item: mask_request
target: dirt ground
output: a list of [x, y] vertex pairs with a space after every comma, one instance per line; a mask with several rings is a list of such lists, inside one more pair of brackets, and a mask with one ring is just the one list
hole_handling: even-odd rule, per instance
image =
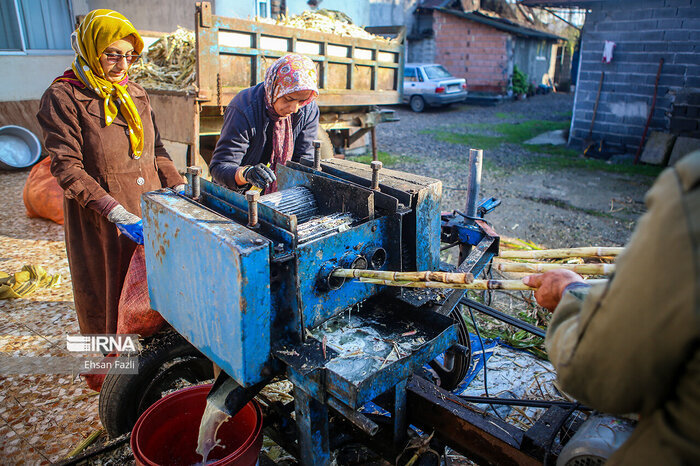
[[[553, 155], [525, 150], [522, 145], [509, 142], [486, 149], [481, 196], [496, 196], [503, 204], [487, 217], [501, 236], [522, 238], [549, 247], [596, 245], [622, 245], [627, 241], [643, 208], [643, 197], [654, 177], [638, 174], [600, 170], [600, 164], [590, 167], [579, 162], [576, 168], [569, 168]], [[64, 247], [62, 227], [45, 220], [27, 218], [20, 194], [29, 171], [0, 172], [0, 195], [4, 207], [0, 212], [0, 271], [17, 272], [25, 264], [43, 265], [50, 273], [60, 273], [64, 280], [58, 288], [38, 291], [26, 299], [0, 300], [0, 354], [7, 356], [21, 354], [57, 354], [65, 349], [65, 335], [79, 333], [73, 305], [69, 271]], [[381, 125], [378, 129], [379, 149], [395, 157], [393, 168], [440, 178], [444, 184], [444, 210], [464, 209], [466, 194], [466, 163], [469, 146], [445, 141], [435, 136], [444, 132], [458, 133], [473, 129], [469, 125], [477, 124], [482, 132], [493, 135], [489, 125], [506, 124], [515, 125], [534, 119], [563, 123], [568, 120], [573, 101], [570, 95], [548, 95], [492, 107], [459, 106], [416, 114], [404, 107], [395, 110], [401, 122]], [[0, 375], [0, 464], [35, 464], [59, 461], [74, 447], [101, 426], [96, 412], [98, 399], [78, 378], [65, 375], [42, 375], [22, 376]]]
[[[503, 203], [486, 217], [500, 235], [533, 241], [547, 247], [602, 246], [622, 246], [628, 241], [637, 219], [644, 210], [643, 197], [655, 179], [651, 175], [635, 174], [625, 166], [615, 166], [602, 163], [577, 160], [569, 165], [564, 157], [529, 151], [523, 145], [506, 142], [485, 150], [481, 197], [498, 197]], [[443, 210], [465, 210], [468, 154], [470, 148], [479, 149], [483, 147], [445, 142], [436, 136], [447, 132], [459, 136], [466, 132], [494, 135], [492, 127], [502, 124], [522, 125], [530, 120], [546, 120], [567, 127], [573, 105], [573, 94], [550, 94], [519, 101], [510, 101], [493, 107], [459, 106], [433, 109], [417, 114], [404, 106], [395, 109], [400, 122], [379, 125], [377, 130], [379, 150], [399, 157], [391, 167], [441, 179], [444, 185]]]

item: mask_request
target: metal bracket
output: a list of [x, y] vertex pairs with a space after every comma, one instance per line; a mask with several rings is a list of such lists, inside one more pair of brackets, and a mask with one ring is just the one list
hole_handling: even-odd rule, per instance
[[211, 2], [196, 2], [196, 11], [199, 16], [199, 21], [200, 27], [206, 28], [210, 28], [212, 25], [212, 21]]

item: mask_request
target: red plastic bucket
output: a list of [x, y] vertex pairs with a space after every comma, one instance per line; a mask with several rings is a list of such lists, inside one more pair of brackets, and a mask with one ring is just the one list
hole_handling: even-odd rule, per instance
[[[201, 385], [177, 391], [159, 400], [146, 410], [138, 419], [132, 431], [130, 443], [137, 464], [147, 466], [193, 465], [201, 462], [202, 458], [196, 451], [199, 426], [211, 385]], [[209, 455], [208, 464], [251, 466], [256, 464], [262, 444], [262, 411], [254, 400], [249, 403], [234, 417], [230, 418], [218, 429], [217, 438], [221, 439], [221, 445], [213, 449]]]

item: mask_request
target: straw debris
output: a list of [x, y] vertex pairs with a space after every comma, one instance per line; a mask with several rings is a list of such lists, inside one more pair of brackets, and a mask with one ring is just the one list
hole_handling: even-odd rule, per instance
[[129, 73], [131, 79], [148, 89], [157, 90], [193, 90], [196, 79], [196, 41], [194, 31], [180, 27], [175, 32], [163, 36], [155, 42], [144, 52], [141, 60], [132, 66]]
[[353, 24], [351, 18], [344, 13], [333, 10], [322, 9], [315, 11], [304, 11], [302, 14], [293, 16], [282, 16], [277, 20], [266, 18], [256, 17], [255, 21], [271, 24], [332, 34], [347, 37], [351, 37], [372, 40], [382, 40], [390, 43], [394, 40], [379, 36], [374, 35], [366, 31], [361, 27]]

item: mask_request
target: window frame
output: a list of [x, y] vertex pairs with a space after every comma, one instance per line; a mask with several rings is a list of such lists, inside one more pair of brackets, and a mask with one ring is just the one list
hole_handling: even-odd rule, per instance
[[[254, 6], [255, 16], [266, 18], [271, 18], [271, 0], [254, 0]], [[265, 15], [261, 15], [260, 12], [260, 3], [263, 2], [266, 4], [266, 8]]]
[[[12, 4], [14, 7], [15, 13], [20, 39], [21, 50], [14, 50], [8, 49], [6, 50], [0, 49], [0, 56], [29, 56], [34, 55], [38, 56], [67, 55], [72, 55], [75, 53], [70, 46], [66, 49], [31, 49], [27, 48], [27, 44], [26, 33], [23, 19], [20, 12], [19, 0], [13, 0]], [[66, 3], [68, 10], [68, 16], [70, 21], [74, 18], [73, 11], [73, 6], [71, 1], [67, 0]]]

